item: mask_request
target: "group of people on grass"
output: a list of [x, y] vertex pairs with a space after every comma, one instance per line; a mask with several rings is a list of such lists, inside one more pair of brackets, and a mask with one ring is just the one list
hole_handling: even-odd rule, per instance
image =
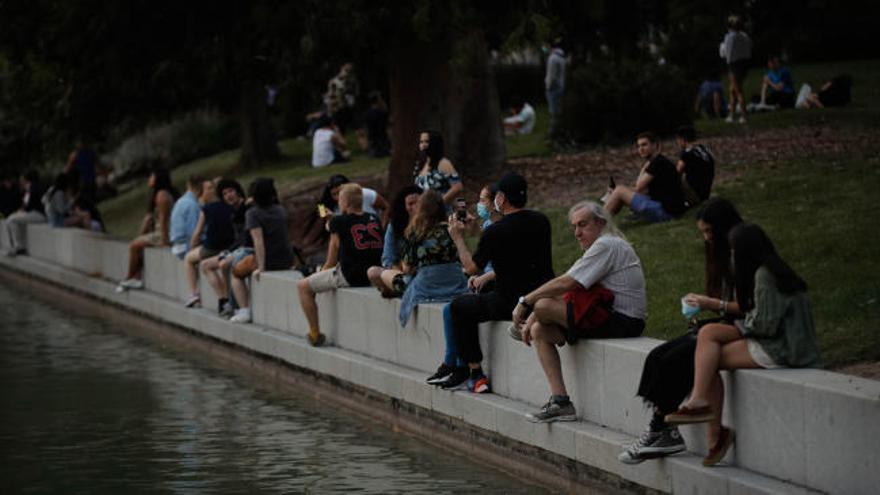
[[[697, 143], [692, 127], [682, 127], [676, 136], [681, 153], [675, 164], [660, 153], [657, 139], [649, 132], [637, 136], [637, 152], [643, 161], [635, 186], [612, 185], [604, 203], [581, 201], [569, 208], [568, 221], [584, 254], [562, 275], [553, 275], [551, 223], [544, 214], [528, 208], [527, 179], [513, 172], [484, 187], [473, 213], [458, 202], [464, 186], [452, 162], [445, 156], [442, 137], [436, 132], [421, 133], [413, 184], [400, 190], [389, 205], [379, 194], [339, 176], [332, 177], [319, 209], [324, 209], [329, 242], [323, 268], [298, 282], [299, 301], [309, 327], [308, 340], [314, 347], [325, 344], [315, 295], [340, 288], [374, 286], [385, 297], [401, 297], [399, 323], [404, 332], [416, 304], [442, 301], [446, 350], [436, 371], [426, 382], [445, 389], [465, 388], [474, 393], [491, 392], [490, 380], [483, 369], [478, 324], [492, 320], [510, 320], [509, 337], [534, 349], [551, 391], [547, 404], [527, 417], [532, 422], [574, 421], [578, 418], [563, 378], [559, 347], [585, 339], [638, 337], [645, 330], [647, 311], [645, 273], [637, 252], [613, 222], [613, 217], [625, 204], [642, 220], [661, 223], [680, 216], [697, 205], [697, 226], [705, 242], [706, 293], [685, 295], [681, 303], [692, 323], [689, 332], [654, 349], [647, 357], [637, 393], [654, 410], [648, 431], [619, 455], [620, 461], [633, 464], [686, 449], [676, 424], [706, 422], [710, 449], [703, 463], [710, 466], [721, 460], [733, 442], [734, 432], [720, 424], [724, 388], [718, 370], [817, 366], [819, 357], [804, 281], [779, 256], [764, 230], [744, 221], [730, 201], [710, 197], [715, 161], [708, 149]], [[256, 179], [247, 193], [233, 180], [206, 181], [191, 177], [186, 195], [178, 199], [166, 173], [157, 171], [150, 178], [151, 195], [140, 238], [132, 242], [128, 277], [119, 289], [139, 288], [144, 246], [187, 244], [180, 252], [194, 293], [186, 305], [198, 305], [195, 266], [199, 266], [219, 297], [218, 311], [241, 323], [250, 321], [247, 278], [259, 279], [261, 272], [290, 269], [294, 258], [287, 232], [287, 219], [271, 179]], [[182, 237], [174, 234], [182, 221], [195, 223]], [[693, 317], [700, 312], [716, 312], [716, 317], [699, 321]], [[467, 234], [480, 235], [474, 251], [466, 241]]]
[[695, 111], [711, 118], [723, 118], [730, 123], [734, 122], [736, 113], [740, 116], [736, 119], [739, 123], [746, 123], [745, 116], [747, 112], [756, 112], [795, 108], [804, 109], [847, 105], [851, 100], [852, 77], [845, 74], [838, 75], [828, 80], [815, 92], [807, 83], [797, 89], [791, 73], [783, 64], [779, 54], [770, 54], [766, 60], [766, 71], [762, 79], [760, 94], [753, 97], [751, 102], [746, 102], [743, 89], [752, 56], [752, 41], [745, 31], [742, 18], [736, 15], [728, 17], [728, 30], [719, 47], [719, 54], [727, 66], [729, 81], [729, 99], [725, 99], [725, 92], [717, 74], [712, 74], [700, 84], [695, 104]]

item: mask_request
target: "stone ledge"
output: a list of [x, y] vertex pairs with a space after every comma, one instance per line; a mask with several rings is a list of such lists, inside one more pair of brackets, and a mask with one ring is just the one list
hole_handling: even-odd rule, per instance
[[[616, 444], [605, 442], [601, 455], [579, 454], [577, 441], [570, 441], [566, 425], [538, 430], [532, 424], [516, 420], [512, 404], [523, 413], [546, 401], [546, 384], [533, 350], [507, 338], [505, 322], [482, 324], [481, 337], [496, 399], [509, 401], [507, 409], [494, 405], [494, 418], [485, 412], [486, 399], [472, 400], [468, 394], [453, 394], [424, 386], [422, 380], [439, 363], [444, 346], [440, 303], [420, 305], [408, 327], [401, 329], [396, 319], [400, 301], [381, 299], [373, 289], [345, 289], [319, 296], [322, 328], [337, 348], [310, 349], [303, 340], [306, 330], [299, 307], [295, 286], [298, 275], [292, 272], [269, 272], [254, 288], [255, 325], [234, 325], [213, 315], [215, 310], [186, 310], [173, 294], [180, 294], [166, 282], [174, 279], [175, 259], [168, 253], [157, 252], [148, 259], [147, 271], [167, 275], [154, 283], [166, 296], [138, 292], [114, 294], [112, 284], [63, 268], [56, 251], [43, 253], [37, 249], [42, 261], [27, 257], [2, 261], [31, 267], [48, 280], [250, 349], [452, 417], [467, 418], [474, 425], [572, 459], [584, 462], [638, 483], [664, 491], [672, 490], [692, 474], [687, 470], [675, 477], [672, 472], [677, 460], [644, 463], [635, 471], [615, 461], [621, 442], [641, 433], [649, 415], [634, 394], [645, 355], [660, 341], [646, 338], [583, 342], [561, 350], [565, 376], [582, 421], [575, 425], [602, 428], [603, 435], [618, 435]], [[880, 383], [818, 370], [740, 371], [726, 375], [727, 391], [726, 423], [738, 429], [737, 447], [726, 460], [756, 477], [747, 482], [728, 482], [723, 489], [738, 493], [740, 489], [774, 491], [771, 477], [829, 492], [860, 493], [873, 489], [880, 477], [872, 447], [880, 438]], [[125, 243], [97, 238], [91, 241], [98, 251], [128, 255]], [[702, 433], [690, 426], [682, 431], [695, 454], [706, 451]], [[58, 229], [36, 229], [36, 241], [50, 241]], [[662, 475], [644, 474], [642, 466], [660, 466]], [[707, 477], [715, 479], [719, 470], [708, 470]], [[288, 345], [286, 338], [298, 339], [299, 345]], [[261, 328], [259, 335], [244, 329]], [[709, 486], [687, 482], [687, 486]], [[679, 481], [663, 481], [671, 476]]]

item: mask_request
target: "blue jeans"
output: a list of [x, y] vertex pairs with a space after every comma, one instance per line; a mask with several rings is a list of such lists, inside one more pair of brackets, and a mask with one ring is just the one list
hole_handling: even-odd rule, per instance
[[443, 361], [445, 365], [452, 366], [463, 367], [467, 365], [459, 356], [456, 348], [450, 307], [452, 303], [448, 303], [443, 306], [443, 311], [444, 333], [446, 345], [446, 349]]
[[548, 105], [548, 110], [550, 114], [549, 133], [551, 136], [556, 134], [558, 125], [558, 120], [561, 109], [560, 104], [565, 89], [561, 87], [555, 87], [550, 89], [546, 89], [546, 97]]

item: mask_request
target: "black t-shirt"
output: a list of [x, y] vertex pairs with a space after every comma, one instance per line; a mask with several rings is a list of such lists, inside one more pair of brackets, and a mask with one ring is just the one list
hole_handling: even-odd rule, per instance
[[266, 208], [255, 206], [247, 210], [245, 226], [246, 230], [250, 231], [258, 227], [262, 229], [265, 252], [265, 270], [283, 270], [291, 268], [293, 260], [291, 247], [288, 234], [285, 209], [276, 204]]
[[205, 240], [204, 244], [206, 248], [219, 251], [227, 248], [235, 241], [235, 234], [233, 226], [233, 216], [235, 212], [234, 208], [223, 201], [216, 201], [205, 205], [202, 208], [205, 218]]
[[472, 259], [482, 270], [490, 261], [496, 274], [496, 291], [505, 299], [517, 298], [530, 292], [547, 281], [553, 278], [551, 226], [547, 217], [541, 213], [530, 210], [522, 210], [508, 215], [490, 225], [483, 233]]
[[650, 162], [646, 171], [654, 177], [649, 184], [647, 194], [653, 200], [659, 202], [670, 215], [677, 216], [685, 211], [684, 197], [681, 186], [680, 179], [674, 164], [662, 154], [657, 154]]
[[230, 251], [241, 247], [253, 248], [253, 242], [250, 234], [245, 227], [246, 213], [253, 205], [245, 203], [243, 203], [234, 211], [233, 218], [233, 226], [235, 239], [233, 243], [229, 248]]
[[680, 158], [685, 165], [685, 178], [688, 184], [698, 196], [701, 201], [705, 201], [710, 194], [715, 172], [715, 163], [714, 158], [710, 151], [703, 144], [697, 144], [681, 152]]
[[370, 285], [367, 275], [368, 267], [380, 265], [384, 235], [380, 220], [375, 214], [365, 212], [358, 214], [347, 214], [335, 216], [330, 221], [329, 228], [330, 234], [338, 234], [340, 241], [338, 255], [338, 262], [346, 281], [353, 287], [362, 287]]

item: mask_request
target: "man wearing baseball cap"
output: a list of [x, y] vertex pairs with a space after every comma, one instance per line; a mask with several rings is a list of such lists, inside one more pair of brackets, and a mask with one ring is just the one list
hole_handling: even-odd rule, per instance
[[497, 184], [494, 207], [503, 217], [484, 230], [475, 253], [471, 254], [463, 238], [465, 223], [453, 218], [450, 222], [449, 231], [456, 245], [464, 271], [469, 275], [479, 275], [488, 263], [492, 263], [496, 276], [494, 290], [488, 293], [466, 294], [453, 299], [450, 308], [455, 345], [460, 357], [469, 365], [465, 368], [457, 368], [441, 386], [448, 389], [457, 388], [466, 382], [469, 390], [476, 393], [490, 392], [489, 383], [481, 368], [482, 354], [479, 341], [478, 324], [485, 321], [510, 319], [513, 310], [521, 297], [553, 278], [552, 261], [551, 226], [547, 217], [541, 213], [526, 209], [527, 195], [527, 182], [520, 174], [508, 173]]

